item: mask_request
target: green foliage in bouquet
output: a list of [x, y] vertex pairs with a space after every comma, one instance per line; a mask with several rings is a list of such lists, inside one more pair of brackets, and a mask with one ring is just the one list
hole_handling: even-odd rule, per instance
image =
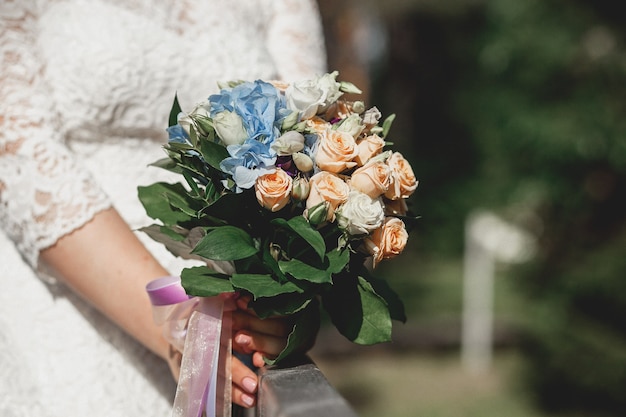
[[[403, 305], [386, 281], [372, 276], [364, 261], [373, 255], [375, 262], [395, 256], [403, 249], [407, 234], [404, 224], [413, 220], [407, 215], [404, 200], [417, 186], [411, 167], [401, 157], [383, 149], [392, 118], [377, 126], [381, 114], [374, 108], [366, 111], [362, 102], [340, 101], [341, 93], [358, 91], [352, 84], [335, 81], [336, 72], [319, 78], [287, 86], [262, 82], [232, 82], [188, 114], [183, 113], [175, 98], [169, 118], [169, 143], [164, 146], [168, 157], [153, 164], [181, 175], [185, 182], [172, 184], [161, 182], [139, 188], [139, 197], [149, 216], [161, 222], [141, 229], [178, 257], [203, 261], [207, 264], [182, 270], [182, 284], [188, 294], [205, 298], [231, 292], [245, 292], [252, 296], [251, 306], [259, 317], [288, 316], [294, 320], [286, 348], [272, 363], [279, 361], [308, 344], [319, 328], [321, 305], [341, 333], [356, 344], [372, 344], [391, 340], [392, 320], [406, 321]], [[368, 195], [357, 189], [362, 181], [348, 185], [358, 169], [379, 168], [383, 183], [378, 191]], [[353, 146], [335, 161], [327, 161], [324, 146]], [[328, 198], [324, 191], [329, 185], [338, 187], [339, 202]], [[359, 143], [380, 143], [374, 152], [358, 152]], [[376, 237], [400, 240], [387, 249]], [[331, 182], [319, 182], [320, 176]], [[320, 201], [312, 201], [315, 192]], [[367, 210], [361, 213], [363, 200]]]

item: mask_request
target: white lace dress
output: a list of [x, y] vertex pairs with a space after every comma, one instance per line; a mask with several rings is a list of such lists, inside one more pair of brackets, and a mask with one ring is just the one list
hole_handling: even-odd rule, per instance
[[[89, 220], [95, 213], [113, 204], [133, 229], [150, 223], [137, 199], [136, 186], [168, 178], [166, 172], [146, 165], [161, 158], [169, 109], [176, 91], [184, 110], [215, 92], [217, 80], [264, 78], [294, 80], [320, 73], [326, 69], [320, 23], [314, 0], [0, 0], [0, 226], [0, 403], [0, 416], [60, 416], [66, 417], [169, 416], [175, 387], [166, 365], [123, 333], [58, 282], [44, 279], [36, 271], [39, 252]], [[174, 275], [182, 268], [161, 246], [140, 235], [140, 237]]]

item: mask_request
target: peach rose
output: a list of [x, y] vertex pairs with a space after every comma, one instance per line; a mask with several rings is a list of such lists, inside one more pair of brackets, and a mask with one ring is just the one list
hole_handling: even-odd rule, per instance
[[400, 254], [405, 248], [408, 238], [408, 233], [403, 222], [399, 219], [395, 217], [387, 217], [381, 227], [372, 232], [370, 236], [366, 237], [363, 241], [366, 249], [373, 257], [373, 266], [375, 267], [378, 263], [384, 259], [390, 259]]
[[317, 165], [321, 170], [328, 171], [334, 173], [340, 173], [357, 165], [353, 160], [357, 155], [357, 150], [355, 140], [350, 134], [330, 129], [328, 129], [320, 135], [319, 144], [314, 158]]
[[255, 184], [255, 191], [256, 197], [260, 205], [269, 210], [275, 212], [283, 208], [289, 202], [292, 188], [292, 179], [283, 169], [276, 169], [268, 173], [258, 177]]
[[399, 152], [395, 152], [387, 159], [387, 163], [393, 171], [393, 183], [385, 194], [388, 199], [395, 200], [401, 198], [407, 198], [414, 192], [418, 184], [411, 166], [405, 158]]
[[347, 201], [350, 189], [346, 182], [336, 175], [325, 171], [321, 171], [311, 177], [309, 181], [310, 189], [309, 195], [306, 201], [306, 209], [308, 210], [317, 205], [325, 201], [329, 203], [328, 213], [326, 219], [332, 222], [335, 218], [335, 211], [337, 207]]
[[375, 134], [366, 137], [358, 141], [357, 144], [358, 154], [355, 160], [360, 167], [366, 164], [368, 160], [375, 156], [380, 154], [385, 144], [385, 142], [382, 138]]
[[352, 188], [361, 192], [373, 199], [378, 197], [386, 193], [393, 181], [391, 168], [385, 163], [381, 161], [375, 161], [367, 164], [359, 168], [352, 173], [349, 184]]
[[306, 119], [305, 123], [307, 127], [320, 135], [324, 132], [331, 127], [330, 123], [323, 119], [317, 116], [315, 116], [310, 119]]

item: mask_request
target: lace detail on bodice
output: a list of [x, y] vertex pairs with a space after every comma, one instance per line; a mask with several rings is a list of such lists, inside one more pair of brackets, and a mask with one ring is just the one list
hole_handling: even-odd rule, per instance
[[[159, 157], [159, 143], [165, 140], [164, 127], [173, 95], [177, 93], [183, 107], [188, 109], [216, 90], [216, 81], [234, 79], [274, 78], [296, 80], [323, 72], [325, 68], [321, 30], [314, 0], [215, 0], [211, 1], [93, 0], [3, 0], [0, 4], [0, 193], [0, 225], [31, 265], [35, 265], [40, 250], [54, 244], [58, 238], [83, 225], [97, 212], [110, 205], [106, 172], [95, 172], [84, 152], [92, 150], [83, 143], [118, 148], [120, 157], [115, 157], [103, 164], [108, 169], [130, 174], [148, 169], [144, 166], [128, 168], [133, 164], [132, 152], [137, 152], [137, 140], [152, 140]], [[125, 210], [110, 196], [124, 217]]]

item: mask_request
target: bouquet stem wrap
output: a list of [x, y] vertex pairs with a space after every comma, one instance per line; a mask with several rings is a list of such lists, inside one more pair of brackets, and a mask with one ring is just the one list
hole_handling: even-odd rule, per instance
[[232, 385], [231, 364], [232, 358], [231, 311], [235, 309], [232, 300], [219, 297], [189, 297], [181, 285], [179, 277], [163, 277], [148, 283], [147, 290], [152, 304], [155, 323], [163, 326], [164, 336], [169, 343], [183, 354], [180, 374], [172, 413], [172, 417], [225, 417], [231, 415], [231, 403]]

